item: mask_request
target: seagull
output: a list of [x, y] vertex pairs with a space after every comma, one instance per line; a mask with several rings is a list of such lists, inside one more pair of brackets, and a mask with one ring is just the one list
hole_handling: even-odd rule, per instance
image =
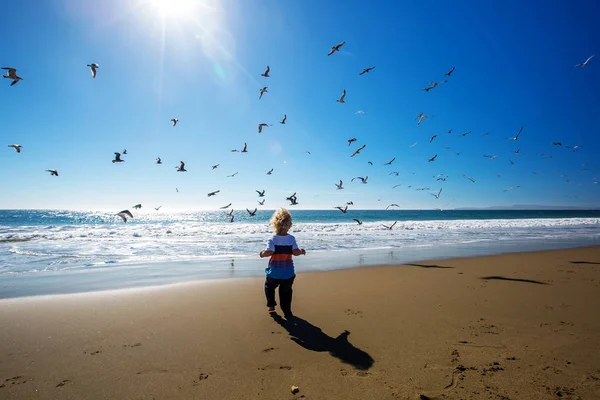
[[366, 147], [366, 145], [362, 145], [361, 147], [354, 151], [352, 155], [350, 156], [353, 157], [358, 154], [360, 153], [360, 151]]
[[348, 206], [346, 204], [345, 208], [342, 208], [341, 206], [337, 206], [333, 208], [339, 209], [342, 213], [346, 214], [344, 213], [347, 213]]
[[294, 196], [287, 199], [292, 203], [289, 205], [298, 205], [299, 203], [297, 202], [297, 198]]
[[262, 201], [258, 201], [259, 205], [264, 205], [265, 202], [264, 198]]
[[284, 114], [284, 116], [282, 120], [281, 119], [280, 124], [284, 124], [286, 123], [287, 115], [288, 114]]
[[87, 64], [87, 67], [89, 67], [91, 71], [92, 77], [95, 78], [97, 73], [97, 71], [96, 71], [99, 67], [100, 66], [96, 63], [91, 63], [93, 64]]
[[127, 153], [127, 149], [124, 149], [122, 153], [124, 155], [128, 154]]
[[350, 138], [352, 139], [348, 139], [348, 146], [352, 145], [350, 144], [356, 141], [358, 139], [354, 138]]
[[583, 67], [587, 66], [587, 65], [591, 58], [592, 58], [596, 55], [593, 55], [591, 56], [583, 63], [575, 65], [575, 67]]
[[417, 121], [418, 119], [418, 125], [420, 125], [423, 120], [429, 117], [428, 116], [428, 115], [423, 114], [425, 113], [420, 113], [416, 118]]
[[233, 214], [234, 210], [232, 208], [228, 214], [226, 211], [225, 215], [232, 216], [233, 216]]
[[498, 157], [498, 155], [482, 155], [485, 157], [489, 159], [494, 159]]
[[456, 67], [452, 67], [452, 69], [445, 74], [443, 75], [446, 76], [450, 77], [450, 75], [454, 72], [455, 68]]
[[516, 185], [518, 186], [514, 186], [504, 190], [504, 192], [510, 191], [520, 187], [520, 185]]
[[428, 92], [434, 88], [436, 87], [434, 86], [428, 86], [430, 87], [422, 88], [420, 89], [422, 90]]
[[213, 170], [220, 166], [220, 164], [216, 164], [212, 166], [212, 170]]
[[177, 172], [187, 172], [187, 170], [183, 167], [185, 167], [185, 163], [182, 161], [180, 161], [180, 166], [178, 167], [174, 167], [177, 168]]
[[552, 145], [555, 146], [562, 146], [562, 143], [560, 142], [552, 142]]
[[363, 69], [363, 71], [358, 74], [360, 75], [364, 75], [364, 74], [369, 72], [375, 68], [375, 66], [371, 67], [370, 67]]
[[125, 223], [127, 222], [128, 218], [133, 218], [133, 216], [129, 210], [124, 210], [120, 212], [116, 214], [114, 214], [121, 217]]
[[489, 135], [489, 132], [486, 132], [482, 134], [482, 137]]
[[510, 164], [513, 165], [515, 164], [515, 162], [511, 160], [509, 160]]
[[363, 110], [359, 110], [355, 112], [354, 115], [367, 115], [367, 113]]
[[172, 118], [170, 121], [172, 122], [172, 126], [175, 127], [178, 122], [178, 119], [176, 118]]
[[418, 143], [419, 142], [414, 142], [413, 144], [408, 147], [410, 148], [414, 148]]
[[176, 192], [179, 193], [178, 188], [176, 188]]
[[425, 187], [423, 188], [417, 188], [414, 190], [421, 191], [430, 190], [430, 189], [429, 187]]
[[14, 148], [17, 153], [20, 153], [21, 151], [22, 146], [18, 144], [11, 144], [13, 145], [8, 145], [8, 147], [10, 147]]
[[244, 143], [243, 149], [241, 151], [242, 153], [246, 153], [247, 151], [247, 143]]
[[57, 176], [58, 178], [59, 174], [58, 176], [58, 171], [54, 169], [49, 169], [51, 170], [46, 170], [44, 171], [50, 172], [51, 176]]
[[156, 209], [154, 210], [159, 211], [162, 206], [162, 205], [154, 208]]
[[388, 162], [382, 165], [390, 165], [395, 161], [395, 157]]
[[436, 160], [434, 159], [436, 159], [438, 155], [437, 154], [432, 157], [433, 158], [428, 159], [428, 162], [432, 162]]
[[439, 199], [441, 193], [443, 188], [441, 188], [437, 194], [431, 193], [429, 193], [437, 199]]
[[160, 157], [159, 156], [156, 160], [156, 164], [162, 164], [162, 161]]
[[370, 161], [367, 162], [367, 163], [372, 166], [374, 164]]
[[239, 173], [237, 172], [236, 172], [232, 174], [227, 176], [228, 177], [233, 177], [237, 175]]
[[471, 129], [470, 131], [468, 131], [460, 135], [462, 137], [464, 137], [472, 133]]
[[338, 191], [339, 190], [344, 189], [343, 187], [343, 183], [341, 179], [339, 183], [340, 184], [335, 184], [335, 185]]
[[252, 217], [255, 216], [256, 212], [257, 212], [257, 208], [256, 207], [254, 211], [250, 211], [250, 210], [246, 208], [246, 211], [250, 214], [248, 215]]
[[141, 204], [137, 204], [132, 207], [134, 209], [141, 209], [142, 207], [142, 205]]
[[208, 193], [208, 197], [214, 196], [215, 195], [221, 191], [219, 190], [218, 190]]
[[[234, 215], [232, 214], [230, 215], [231, 217], [229, 221], [231, 223], [233, 223], [234, 219]], [[232, 211], [233, 213], [233, 210]]]
[[400, 184], [396, 184], [398, 185], [395, 185], [391, 188], [393, 189], [397, 187], [403, 186]]
[[342, 94], [338, 100], [336, 100], [336, 102], [343, 103], [345, 103], [346, 90], [344, 89]]
[[309, 151], [304, 151], [308, 154], [311, 155], [311, 152]]
[[515, 151], [514, 154], [518, 156], [520, 151], [520, 149], [519, 149]]
[[400, 207], [398, 204], [394, 203], [390, 204], [390, 205], [386, 207], [386, 211], [387, 210], [391, 207]]
[[362, 221], [359, 220], [355, 218], [352, 219], [357, 222], [358, 225], [362, 225]]
[[258, 194], [259, 197], [264, 197], [265, 195], [265, 190], [260, 191], [256, 190], [255, 190]]
[[354, 201], [350, 201], [345, 204], [349, 205], [354, 205], [353, 202]]
[[473, 183], [477, 182], [476, 181], [474, 178], [470, 177], [469, 177], [465, 174], [461, 175], [464, 176], [462, 177], [469, 180]]
[[296, 198], [296, 192], [294, 192], [291, 196], [287, 197], [286, 196], [286, 200], [292, 201], [291, 200], [292, 198]]
[[328, 56], [330, 56], [339, 50], [345, 43], [345, 41], [342, 42], [332, 47], [329, 53], [328, 52]]
[[391, 226], [387, 226], [382, 224], [384, 228], [385, 227], [387, 229], [392, 230], [392, 228], [396, 225], [397, 221], [395, 221]]
[[446, 133], [451, 134], [453, 129], [451, 129]]
[[225, 209], [229, 208], [232, 204], [233, 203], [230, 203], [227, 205], [219, 208], [221, 209]]
[[259, 101], [261, 99], [264, 93], [268, 93], [267, 89], [268, 87], [266, 86], [260, 89]]
[[523, 129], [523, 127], [521, 127], [518, 133], [515, 137], [511, 138], [508, 139], [513, 140], [515, 141], [519, 139], [518, 138], [521, 133]]
[[266, 123], [260, 123], [258, 126], [258, 133], [262, 133], [263, 126], [264, 127], [269, 127], [270, 125]]
[[121, 159], [121, 154], [117, 152], [113, 153], [115, 154], [115, 159], [111, 161], [114, 163], [121, 162], [122, 162], [126, 161]]
[[270, 170], [266, 172], [267, 175], [271, 175], [273, 171], [273, 169]]
[[433, 135], [430, 139], [430, 144], [437, 136], [437, 135]]
[[264, 73], [261, 74], [261, 76], [266, 77], [271, 77], [269, 76], [270, 68], [271, 67], [267, 66], [264, 72]]
[[3, 77], [8, 79], [12, 79], [13, 81], [10, 86], [14, 86], [19, 80], [22, 80], [22, 78], [18, 76], [17, 77], [16, 71], [18, 71], [14, 68], [7, 67], [3, 67], [2, 69], [8, 71], [8, 75], [3, 75]]
[[399, 176], [399, 172], [393, 171], [388, 174], [391, 175]]
[[355, 180], [356, 179], [360, 179], [362, 184], [366, 184], [367, 182], [368, 176], [364, 177], [366, 178], [360, 177], [358, 177], [352, 178], [351, 182]]
[[565, 146], [566, 148], [571, 149], [573, 150], [571, 151], [576, 151], [578, 149], [582, 147], [583, 146], [575, 145], [573, 146]]

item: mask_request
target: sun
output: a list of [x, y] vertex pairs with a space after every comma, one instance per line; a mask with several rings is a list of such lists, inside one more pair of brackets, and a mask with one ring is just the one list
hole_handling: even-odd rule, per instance
[[154, 12], [160, 18], [164, 20], [180, 21], [191, 18], [197, 12], [200, 0], [145, 0], [146, 6]]

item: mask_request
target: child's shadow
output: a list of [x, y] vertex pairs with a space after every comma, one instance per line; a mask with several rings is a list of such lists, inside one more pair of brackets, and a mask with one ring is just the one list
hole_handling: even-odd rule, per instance
[[352, 365], [355, 369], [366, 370], [373, 366], [374, 361], [372, 357], [366, 352], [353, 346], [348, 340], [350, 332], [346, 330], [336, 338], [331, 337], [324, 333], [321, 329], [298, 317], [293, 317], [289, 320], [284, 319], [276, 313], [270, 313], [271, 317], [280, 325], [287, 330], [293, 341], [306, 349], [319, 352], [326, 351], [343, 362]]

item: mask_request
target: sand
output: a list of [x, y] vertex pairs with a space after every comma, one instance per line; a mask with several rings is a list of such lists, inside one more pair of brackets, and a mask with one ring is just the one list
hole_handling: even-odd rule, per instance
[[[286, 322], [281, 316], [268, 316], [262, 290], [263, 279], [253, 278], [191, 283], [182, 285], [111, 292], [0, 300], [0, 398], [8, 399], [427, 399], [600, 399], [600, 247], [425, 262], [417, 264], [298, 274], [295, 285], [293, 308], [298, 319]], [[289, 391], [293, 384], [300, 389], [295, 395]]]

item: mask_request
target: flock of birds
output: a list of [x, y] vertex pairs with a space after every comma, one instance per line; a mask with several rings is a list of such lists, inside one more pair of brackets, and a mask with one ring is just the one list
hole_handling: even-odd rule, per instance
[[[444, 74], [444, 80], [432, 82], [427, 87], [420, 89], [428, 92], [447, 82], [455, 70], [454, 66]], [[11, 87], [24, 79], [17, 75], [17, 68], [4, 67], [3, 69], [8, 73], [2, 77], [12, 80]], [[115, 214], [125, 222], [134, 217], [132, 213], [127, 209]], [[112, 163], [121, 163], [126, 161], [121, 156], [128, 154], [126, 149], [121, 152], [115, 152]], [[99, 66], [96, 62], [87, 65], [94, 80], [96, 78]], [[342, 48], [347, 42], [343, 41], [332, 47], [327, 56], [332, 56]], [[290, 202], [290, 206], [299, 205], [297, 194], [293, 193], [285, 199]], [[354, 205], [351, 200], [343, 206], [333, 207], [344, 214], [348, 213], [348, 206]], [[260, 206], [264, 205], [266, 190], [256, 190], [258, 197], [263, 200], [257, 200]], [[423, 112], [416, 116], [417, 125], [421, 125], [429, 116]], [[261, 100], [268, 91], [268, 85], [259, 89], [258, 99]], [[367, 184], [369, 176], [351, 178], [351, 182], [359, 180], [361, 184]], [[347, 93], [345, 88], [336, 102], [344, 105]], [[351, 153], [350, 157], [358, 156], [367, 144], [363, 144]], [[187, 172], [184, 161], [180, 161], [180, 165], [175, 167], [177, 172]], [[232, 209], [224, 214], [230, 222], [234, 222], [234, 210]], [[258, 134], [272, 125], [265, 123], [258, 123]], [[17, 153], [21, 153], [23, 146], [15, 143], [7, 146], [13, 148]], [[372, 66], [363, 69], [359, 74], [361, 76], [369, 73], [377, 67]], [[518, 141], [523, 131], [522, 126], [514, 137], [507, 138], [513, 141]], [[232, 149], [231, 152], [248, 153], [246, 142], [241, 149]], [[594, 55], [592, 55], [582, 63], [574, 65], [576, 67], [586, 67]], [[261, 75], [264, 78], [269, 78], [271, 69], [268, 65]], [[436, 192], [429, 193], [436, 199], [440, 199], [443, 187]], [[255, 217], [257, 210], [256, 206], [253, 210], [246, 208], [249, 217]], [[59, 172], [55, 169], [47, 169], [51, 176], [59, 177]], [[433, 177], [438, 181], [446, 181], [447, 176], [440, 174]], [[343, 182], [341, 179], [335, 186], [337, 190], [344, 190]], [[582, 146], [578, 145], [564, 146], [574, 152]], [[357, 142], [357, 138], [351, 138], [347, 140], [349, 147]], [[392, 230], [397, 222], [382, 226], [386, 229]], [[464, 178], [475, 184], [475, 178], [463, 174]], [[216, 190], [207, 194], [208, 197], [216, 196], [221, 190]], [[179, 120], [175, 118], [171, 118], [172, 127], [176, 127]], [[434, 154], [427, 162], [435, 162], [439, 154]], [[286, 113], [278, 123], [285, 125], [287, 118]], [[396, 158], [395, 157], [382, 165], [387, 166], [392, 165]], [[504, 192], [515, 190], [521, 186], [517, 185], [504, 190]], [[473, 131], [467, 131], [458, 135], [464, 137], [470, 135]], [[562, 147], [562, 142], [551, 142], [552, 146]], [[395, 207], [400, 207], [395, 203], [386, 206], [386, 210]], [[142, 204], [136, 204], [131, 208], [138, 210], [142, 208]], [[498, 157], [498, 155], [483, 155], [492, 160]], [[225, 210], [232, 206], [232, 202], [219, 209]], [[421, 191], [430, 191], [429, 187], [414, 189]], [[162, 161], [160, 157], [156, 157], [156, 164], [161, 165]], [[438, 135], [433, 135], [428, 142], [432, 143]], [[514, 157], [519, 155], [520, 148], [513, 152]], [[352, 218], [359, 226], [363, 223], [358, 219]], [[366, 115], [365, 111], [359, 110], [356, 114]], [[221, 164], [214, 164], [211, 169], [217, 169]], [[273, 168], [265, 173], [271, 176]], [[389, 174], [398, 176], [399, 172], [392, 172]], [[159, 206], [154, 209], [158, 211], [163, 206]], [[416, 141], [410, 148], [414, 147], [418, 144]], [[599, 183], [595, 177], [593, 184]], [[227, 176], [234, 177], [238, 172]], [[511, 165], [515, 164], [513, 160], [509, 160]], [[452, 135], [452, 128], [447, 133]], [[393, 189], [402, 185], [398, 183]], [[367, 164], [374, 165], [369, 160]], [[483, 136], [489, 135], [486, 131]], [[444, 149], [450, 150], [449, 146]]]

